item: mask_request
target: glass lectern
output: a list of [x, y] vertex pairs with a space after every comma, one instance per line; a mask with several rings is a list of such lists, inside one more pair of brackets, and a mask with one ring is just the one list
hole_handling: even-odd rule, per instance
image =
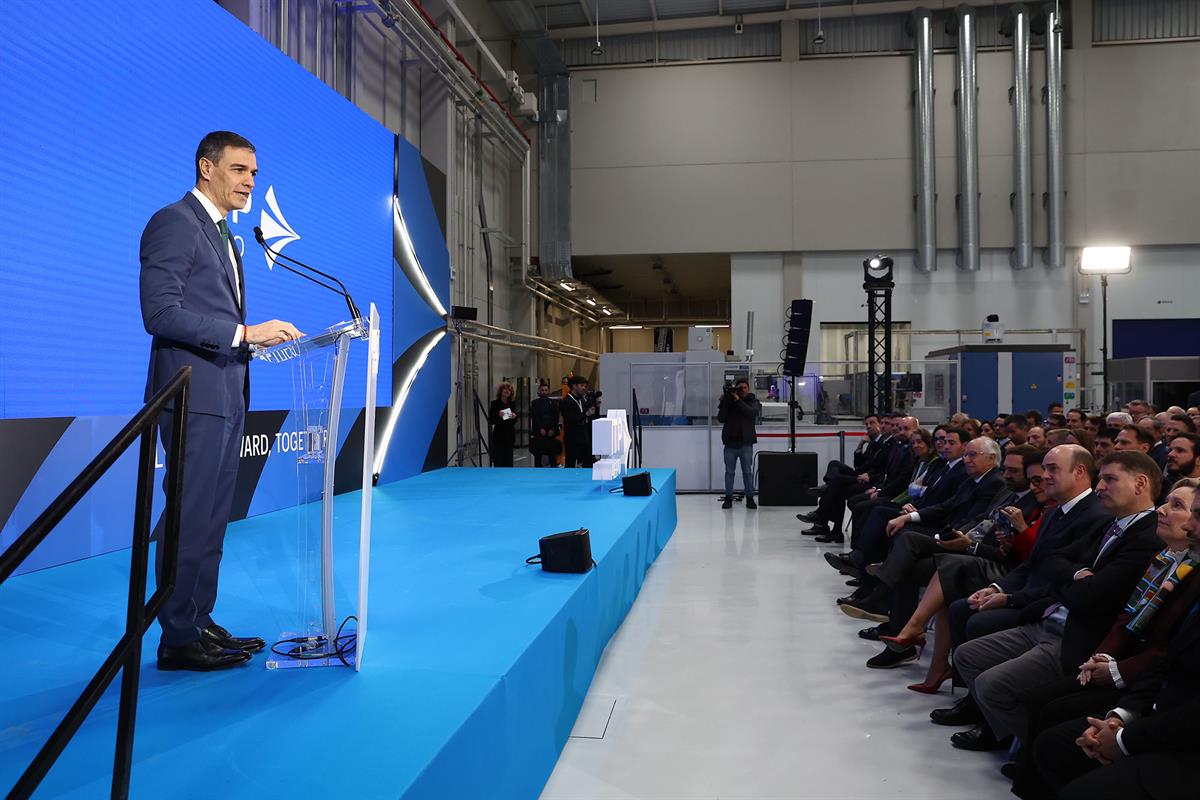
[[[266, 666], [270, 669], [329, 666], [351, 666], [360, 670], [366, 634], [374, 448], [374, 428], [379, 351], [379, 315], [373, 303], [367, 318], [341, 323], [319, 333], [255, 352], [255, 357], [270, 364], [291, 364], [293, 384], [293, 412], [289, 419], [299, 437], [296, 459], [297, 486], [295, 575], [296, 591], [294, 622], [272, 647]], [[359, 522], [356, 542], [343, 528], [339, 538], [334, 536], [335, 471], [339, 442], [343, 392], [349, 349], [357, 340], [365, 340], [368, 346]], [[355, 571], [339, 570], [341, 585], [335, 579], [335, 552], [343, 559], [357, 555], [357, 587], [353, 587]], [[357, 609], [340, 620], [334, 603], [336, 595], [357, 599]]]

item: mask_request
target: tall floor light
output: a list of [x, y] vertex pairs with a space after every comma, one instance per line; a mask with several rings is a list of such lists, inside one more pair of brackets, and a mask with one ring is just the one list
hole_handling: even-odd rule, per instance
[[1086, 275], [1099, 274], [1101, 283], [1102, 325], [1102, 352], [1103, 410], [1106, 414], [1109, 410], [1108, 347], [1108, 317], [1107, 298], [1108, 276], [1112, 274], [1126, 274], [1131, 272], [1131, 248], [1127, 246], [1096, 246], [1083, 248], [1080, 264], [1080, 272]]

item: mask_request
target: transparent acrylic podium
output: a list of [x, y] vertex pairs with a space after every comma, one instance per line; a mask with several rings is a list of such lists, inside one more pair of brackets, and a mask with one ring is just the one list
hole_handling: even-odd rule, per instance
[[[293, 374], [293, 430], [286, 433], [295, 441], [297, 489], [295, 578], [296, 582], [295, 612], [293, 625], [279, 636], [266, 662], [268, 669], [335, 666], [361, 667], [367, 627], [367, 598], [370, 546], [372, 470], [374, 458], [374, 426], [379, 355], [379, 315], [373, 303], [367, 318], [341, 323], [316, 334], [255, 352], [255, 357], [270, 364], [289, 364]], [[334, 519], [335, 475], [342, 401], [349, 350], [357, 340], [365, 340], [368, 348], [365, 402], [360, 516], [357, 534], [357, 587], [336, 585], [334, 567], [335, 540]], [[357, 608], [339, 619], [334, 597], [356, 598]], [[344, 557], [356, 543], [338, 540], [338, 550]]]

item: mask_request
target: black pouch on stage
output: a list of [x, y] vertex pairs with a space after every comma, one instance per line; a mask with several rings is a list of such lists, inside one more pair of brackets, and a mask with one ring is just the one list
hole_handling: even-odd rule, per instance
[[650, 496], [652, 492], [651, 474], [647, 471], [626, 475], [622, 479], [622, 486], [623, 494], [627, 496]]
[[543, 537], [539, 541], [539, 555], [526, 559], [526, 564], [540, 564], [544, 571], [562, 573], [585, 573], [591, 569], [594, 564], [590, 546], [590, 533], [585, 527], [577, 530], [558, 533]]

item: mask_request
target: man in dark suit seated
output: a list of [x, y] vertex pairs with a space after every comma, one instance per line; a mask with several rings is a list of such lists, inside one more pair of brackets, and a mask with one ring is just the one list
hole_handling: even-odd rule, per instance
[[[1016, 626], [1022, 609], [1046, 596], [1050, 578], [1044, 567], [1056, 552], [1082, 538], [1098, 538], [1112, 520], [1091, 488], [1096, 474], [1095, 463], [1090, 453], [1078, 445], [1063, 445], [1050, 450], [1043, 460], [1043, 490], [1049, 502], [1058, 506], [1052, 511], [1048, 508], [1041, 523], [1037, 540], [1028, 560], [991, 584], [967, 597], [952, 602], [948, 607], [952, 645], [956, 649], [967, 641]], [[929, 716], [934, 723], [954, 726], [973, 725], [983, 720], [972, 696], [968, 694], [953, 706], [934, 710]]]
[[[1200, 753], [1200, 738], [1196, 734], [1196, 721], [1200, 716], [1200, 603], [1193, 603], [1171, 638], [1166, 653], [1135, 681], [1103, 719], [1093, 717], [1065, 722], [1046, 730], [1033, 743], [1033, 758], [1045, 786], [1039, 793], [1026, 793], [1025, 798], [1060, 798], [1064, 800], [1091, 800], [1110, 797], [1126, 800], [1190, 800], [1197, 796], [1193, 766]], [[1193, 499], [1189, 536], [1194, 548], [1200, 545], [1200, 500]]]
[[851, 545], [858, 550], [865, 526], [872, 517], [881, 519], [884, 523], [904, 506], [910, 504], [916, 509], [948, 499], [966, 478], [965, 468], [961, 465], [961, 454], [970, 436], [964, 429], [950, 426], [939, 426], [934, 433], [934, 442], [937, 461], [922, 478], [919, 486], [910, 482], [892, 496], [885, 492], [901, 481], [887, 481], [892, 485], [868, 492], [867, 498], [848, 504], [851, 514]]
[[[1003, 529], [1001, 508], [1015, 507], [1025, 516], [1031, 514], [1036, 505], [1036, 499], [1030, 491], [1025, 469], [1027, 460], [1037, 458], [1040, 452], [1028, 445], [1009, 447], [1005, 454], [1000, 472], [1005, 488], [995, 494], [982, 519], [969, 521], [965, 530], [953, 529], [950, 535], [934, 538], [912, 530], [904, 530], [891, 539], [893, 544], [883, 563], [869, 569], [880, 582], [884, 593], [883, 603], [888, 609], [888, 621], [880, 625], [877, 631], [881, 636], [895, 636], [917, 609], [919, 589], [927, 585], [937, 570], [935, 557], [941, 554], [958, 553], [968, 556], [981, 552], [994, 554], [1000, 546], [999, 531]], [[917, 660], [918, 652], [914, 645], [903, 647], [889, 647], [867, 661], [868, 668], [890, 668]], [[867, 606], [878, 603], [877, 595], [864, 601]]]
[[843, 476], [829, 483], [827, 489], [822, 495], [816, 511], [800, 517], [814, 524], [803, 534], [825, 537], [822, 541], [843, 541], [841, 530], [848, 501], [856, 497], [864, 497], [870, 489], [881, 485], [891, 476], [902, 475], [905, 482], [911, 471], [911, 453], [908, 440], [917, 423], [914, 418], [896, 414], [887, 414], [882, 423], [882, 431], [890, 436], [884, 443], [870, 467], [879, 471], [860, 473], [852, 478]]
[[[1166, 544], [1149, 566], [1096, 652], [1079, 667], [1079, 673], [1045, 685], [1028, 695], [1025, 702], [1032, 721], [1027, 745], [1055, 725], [1085, 717], [1103, 717], [1107, 710], [1120, 703], [1121, 696], [1160, 658], [1165, 656], [1172, 637], [1183, 618], [1200, 600], [1200, 536], [1192, 540], [1191, 510], [1200, 480], [1183, 478], [1155, 514], [1158, 518], [1157, 536]], [[1033, 766], [1034, 747], [1024, 745], [1009, 773], [1014, 780], [1013, 794], [1030, 799], [1045, 796], [1049, 791]]]
[[[862, 568], [886, 557], [888, 543], [886, 524], [898, 515], [919, 512], [926, 507], [940, 504], [952, 499], [969, 476], [962, 458], [968, 439], [965, 429], [945, 428], [943, 432], [941, 455], [946, 466], [921, 495], [902, 507], [894, 504], [882, 505], [871, 509], [866, 522], [856, 536], [851, 536], [852, 551], [848, 554], [826, 553], [825, 558], [835, 568], [847, 575], [862, 578]], [[860, 600], [869, 594], [874, 581], [866, 581], [871, 585], [863, 587], [864, 591], [857, 592], [853, 599]]]
[[[932, 536], [944, 527], [968, 530], [984, 518], [997, 494], [1005, 487], [998, 467], [1001, 450], [994, 440], [982, 436], [969, 442], [962, 455], [967, 477], [953, 496], [942, 502], [900, 514], [885, 525], [887, 537], [895, 536], [902, 530], [908, 530], [933, 542]], [[887, 621], [887, 599], [888, 589], [886, 585], [875, 585], [871, 594], [860, 600], [851, 599], [838, 605], [849, 616], [881, 622]], [[857, 567], [850, 555], [828, 553], [825, 558], [834, 568], [844, 572]]]
[[[223, 541], [231, 510], [249, 391], [249, 345], [271, 346], [303, 336], [292, 324], [278, 320], [247, 326], [243, 265], [225, 219], [231, 211], [243, 209], [249, 203], [257, 168], [254, 145], [234, 132], [220, 131], [205, 135], [195, 155], [196, 186], [180, 200], [156, 212], [145, 227], [140, 244], [140, 303], [145, 330], [153, 336], [145, 395], [147, 400], [186, 366], [192, 367], [185, 451], [176, 587], [159, 613], [162, 636], [158, 652], [158, 669], [207, 671], [241, 665], [266, 644], [259, 637], [236, 637], [212, 620]], [[159, 426], [164, 451], [170, 451], [172, 405], [166, 408]], [[156, 575], [162, 580], [162, 547], [157, 550]]]
[[969, 641], [955, 651], [955, 665], [986, 718], [986, 724], [950, 737], [956, 747], [974, 750], [996, 749], [1011, 736], [1028, 739], [1029, 714], [1024, 701], [1030, 690], [1075, 671], [1095, 650], [1161, 544], [1156, 535], [1155, 501], [1161, 486], [1161, 473], [1153, 460], [1140, 453], [1114, 453], [1101, 464], [1097, 493], [1106, 510], [1114, 517], [1100, 541], [1080, 540], [1050, 557], [1044, 569], [1050, 580], [1046, 596], [1022, 609], [1018, 627]]
[[[862, 509], [888, 503], [889, 499], [903, 493], [911, 480], [917, 461], [911, 444], [913, 435], [920, 425], [916, 417], [900, 416], [895, 423], [895, 436], [899, 445], [892, 449], [885, 467], [883, 476], [864, 492], [855, 493], [847, 498], [845, 508], [851, 512], [852, 518], [861, 515]], [[841, 543], [845, 541], [842, 531], [843, 513], [839, 513], [832, 531], [816, 534], [815, 541], [821, 543]]]

